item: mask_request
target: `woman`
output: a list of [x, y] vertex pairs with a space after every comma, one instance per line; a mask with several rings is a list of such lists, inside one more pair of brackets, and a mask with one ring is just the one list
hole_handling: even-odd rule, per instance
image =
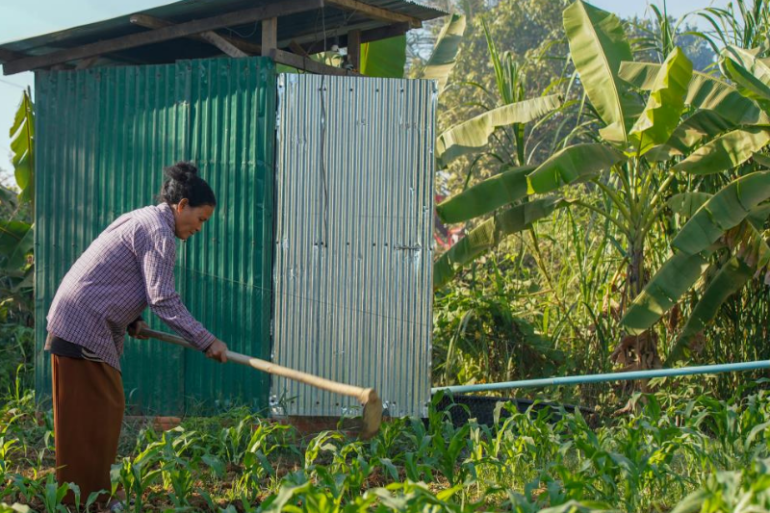
[[167, 177], [160, 192], [161, 204], [136, 210], [119, 217], [96, 239], [70, 269], [58, 289], [48, 314], [48, 336], [46, 347], [52, 355], [54, 419], [57, 478], [58, 483], [72, 482], [79, 485], [83, 502], [93, 491], [110, 490], [110, 467], [115, 461], [125, 403], [119, 362], [125, 333], [142, 338], [141, 331], [145, 325], [140, 315], [148, 305], [154, 313], [190, 343], [216, 361], [225, 362], [227, 346], [196, 321], [183, 304], [175, 290], [174, 273], [177, 238], [185, 240], [199, 231], [213, 213], [216, 203], [214, 194], [192, 163], [180, 162], [164, 170]]

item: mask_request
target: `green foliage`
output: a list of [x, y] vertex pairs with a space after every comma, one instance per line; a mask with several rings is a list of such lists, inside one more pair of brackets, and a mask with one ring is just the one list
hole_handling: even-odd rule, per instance
[[[478, 511], [585, 512], [696, 511], [695, 504], [709, 504], [713, 511], [734, 511], [737, 503], [757, 511], [768, 506], [770, 483], [767, 478], [770, 428], [770, 395], [759, 387], [736, 391], [730, 399], [720, 402], [708, 394], [710, 386], [688, 377], [664, 382], [675, 391], [633, 396], [632, 410], [617, 418], [586, 417], [578, 410], [570, 412], [559, 406], [532, 405], [525, 413], [508, 403], [499, 403], [491, 426], [471, 421], [455, 427], [448, 412], [435, 409], [441, 396], [435, 397], [427, 419], [391, 419], [374, 439], [363, 443], [335, 431], [325, 431], [301, 441], [287, 425], [272, 431], [269, 423], [241, 409], [203, 423], [191, 419], [171, 431], [127, 430], [121, 447], [135, 447], [122, 455], [112, 474], [113, 488], [125, 486], [129, 511], [200, 511], [389, 512], [448, 511], [466, 513]], [[13, 415], [2, 431], [0, 492], [3, 511], [25, 511], [6, 503], [25, 503], [31, 511], [74, 512], [75, 508], [62, 505], [63, 494], [77, 486], [55, 483], [50, 467], [55, 462], [49, 453], [42, 461], [28, 458], [42, 442], [33, 409], [15, 407], [0, 410], [4, 418]], [[245, 432], [261, 432], [255, 440], [264, 450], [287, 434], [292, 441], [266, 454], [257, 464], [249, 460], [255, 446], [246, 449], [239, 464], [229, 464], [226, 473], [217, 474], [205, 462], [205, 455], [234, 453], [226, 446], [241, 427], [224, 425], [240, 414], [246, 428], [238, 440], [252, 439]], [[87, 511], [97, 494], [92, 494], [82, 511]]]
[[436, 158], [440, 167], [444, 167], [454, 159], [465, 154], [476, 152], [483, 148], [492, 134], [497, 128], [520, 123], [527, 123], [541, 117], [558, 108], [560, 101], [558, 96], [554, 95], [541, 97], [508, 104], [491, 110], [451, 128], [439, 136], [436, 142]]
[[15, 178], [21, 192], [19, 198], [22, 203], [33, 201], [34, 195], [34, 108], [29, 91], [25, 91], [10, 130], [12, 160], [15, 170]]
[[629, 94], [617, 75], [622, 61], [633, 61], [630, 45], [626, 39], [622, 24], [615, 15], [578, 0], [564, 10], [564, 27], [569, 41], [571, 56], [586, 92], [599, 116], [607, 125], [599, 132], [606, 141], [619, 146], [624, 146], [628, 139], [628, 132], [638, 106], [633, 96]]
[[717, 314], [721, 305], [732, 295], [742, 288], [754, 274], [754, 270], [741, 259], [733, 257], [721, 267], [715, 276], [711, 279], [702, 296], [694, 308], [688, 320], [668, 355], [667, 363], [671, 364], [688, 355], [688, 349], [687, 345], [694, 336], [706, 328], [707, 324], [712, 321]]
[[640, 156], [645, 153], [655, 145], [666, 143], [679, 123], [681, 115], [685, 107], [684, 101], [687, 90], [692, 77], [692, 65], [685, 55], [679, 48], [675, 48], [662, 65], [651, 86], [650, 96], [644, 110], [633, 126], [629, 135], [637, 148], [637, 152]]
[[33, 223], [31, 211], [34, 192], [34, 115], [29, 93], [25, 92], [11, 128], [12, 146], [16, 180], [21, 189], [20, 195], [7, 184], [0, 183], [0, 393], [13, 390], [15, 376], [21, 376], [26, 384], [31, 378], [34, 338], [32, 327], [33, 323], [33, 276], [32, 253], [34, 240]]
[[360, 52], [360, 71], [362, 75], [373, 77], [398, 78], [402, 78], [404, 74], [404, 68], [406, 61], [406, 36], [398, 36], [396, 37], [362, 44]]
[[673, 169], [696, 174], [712, 174], [730, 170], [746, 162], [756, 152], [767, 146], [770, 141], [770, 130], [759, 127], [747, 127], [730, 131], [703, 145], [677, 164]]
[[[361, 61], [360, 70], [362, 75], [374, 77], [397, 78], [403, 78], [406, 60], [407, 46], [406, 36], [400, 36], [392, 38], [361, 44]], [[448, 78], [454, 66], [457, 53], [465, 28], [465, 17], [460, 15], [452, 15], [442, 29], [438, 37], [429, 60], [417, 78], [432, 79], [437, 80], [439, 93], [446, 87]]]
[[673, 248], [688, 254], [693, 255], [706, 250], [722, 236], [725, 232], [741, 223], [749, 214], [751, 210], [770, 197], [770, 172], [755, 172], [743, 176], [722, 189], [716, 194], [707, 199], [694, 215], [688, 221], [672, 241]]
[[32, 226], [28, 223], [20, 221], [7, 220], [9, 221], [0, 221], [0, 254], [5, 257], [3, 264], [4, 270], [11, 270], [25, 267], [27, 263], [27, 257], [32, 251], [34, 242]]
[[[556, 79], [546, 90], [550, 95], [561, 89], [570, 95], [577, 77], [587, 100], [576, 112], [568, 101], [556, 114], [575, 117], [575, 130], [539, 164], [522, 166], [517, 128], [512, 120], [508, 153], [520, 158], [507, 159], [498, 151], [493, 155], [502, 165], [497, 173], [441, 203], [437, 209], [442, 222], [466, 222], [467, 236], [441, 256], [435, 265], [436, 288], [449, 283], [462, 267], [496, 248], [507, 236], [537, 226], [531, 222], [502, 224], [502, 215], [526, 210], [528, 204], [554, 200], [535, 195], [556, 192], [572, 200], [570, 209], [583, 208], [605, 224], [606, 239], [624, 261], [625, 287], [615, 286], [620, 269], [614, 275], [601, 304], [577, 303], [587, 316], [580, 319], [584, 327], [589, 320], [604, 348], [607, 334], [641, 334], [670, 312], [675, 321], [663, 330], [665, 339], [671, 331], [674, 356], [720, 314], [720, 310], [752, 277], [764, 273], [770, 250], [763, 238], [765, 192], [761, 153], [770, 141], [763, 101], [769, 76], [762, 48], [752, 50], [730, 47], [723, 52], [720, 65], [735, 85], [706, 73], [696, 73], [684, 52], [673, 44], [679, 35], [664, 11], [655, 8], [658, 34], [645, 25], [646, 40], [629, 42], [622, 22], [615, 16], [578, 0], [563, 11], [564, 28], [575, 70], [570, 80]], [[576, 296], [562, 288], [567, 271], [547, 267], [548, 258], [534, 241], [533, 248], [543, 280], [554, 292], [562, 320], [579, 339], [585, 339], [580, 325], [572, 319], [574, 308], [557, 296]], [[479, 154], [494, 143], [485, 139], [502, 128], [489, 127], [477, 137], [461, 132], [452, 133], [452, 144], [466, 154]], [[652, 365], [657, 361], [657, 333], [643, 354], [621, 355], [622, 342], [610, 356], [626, 367]], [[521, 93], [522, 87], [501, 87], [506, 69], [486, 26], [482, 21], [501, 98]], [[662, 64], [633, 62], [634, 52], [661, 56]], [[678, 317], [684, 311], [693, 316], [681, 332]], [[528, 218], [544, 222], [551, 213], [541, 210], [541, 215]], [[545, 231], [564, 245], [566, 235]], [[647, 268], [660, 268], [651, 280]], [[611, 318], [622, 319], [620, 326], [611, 326]], [[494, 214], [489, 220], [473, 220], [486, 214]], [[599, 128], [599, 140], [588, 127]], [[602, 256], [597, 252], [594, 265], [600, 264]], [[472, 166], [464, 182], [471, 179]], [[752, 21], [762, 18], [755, 12]]]
[[566, 206], [570, 203], [562, 198], [550, 197], [519, 204], [501, 212], [489, 219], [467, 234], [464, 238], [443, 254], [439, 260], [434, 264], [434, 288], [439, 288], [445, 285], [457, 272], [461, 268], [496, 246], [506, 237], [510, 235], [532, 227], [533, 223], [551, 214], [556, 209]]
[[652, 280], [637, 297], [621, 321], [632, 334], [640, 334], [657, 322], [668, 311], [672, 308], [683, 294], [692, 287], [709, 265], [706, 255], [699, 253], [691, 254], [680, 252], [673, 255], [656, 273]]
[[[565, 354], [536, 328], [537, 319], [522, 315], [521, 310], [526, 308], [526, 298], [538, 293], [532, 282], [511, 280], [521, 270], [510, 264], [498, 269], [491, 261], [484, 266], [474, 263], [476, 283], [458, 279], [454, 287], [436, 298], [434, 321], [434, 381], [446, 385], [460, 383], [511, 381], [554, 374], [565, 361]], [[490, 283], [484, 287], [479, 284]]]
[[479, 183], [452, 197], [436, 206], [436, 211], [442, 221], [449, 223], [455, 223], [468, 220], [491, 212], [510, 203], [517, 201], [527, 196], [527, 175], [533, 171], [537, 166], [524, 166], [505, 170], [489, 179]]
[[464, 15], [452, 14], [442, 29], [438, 36], [434, 49], [419, 78], [426, 79], [433, 79], [438, 81], [438, 89], [439, 95], [445, 88], [450, 74], [455, 65], [459, 47], [462, 41], [466, 26], [466, 19]]
[[611, 147], [599, 144], [588, 143], [568, 147], [556, 153], [527, 176], [528, 194], [539, 194], [551, 192], [564, 186], [583, 182], [595, 177], [601, 172], [625, 160], [624, 155]]
[[761, 59], [757, 58], [755, 52], [731, 46], [726, 48], [723, 52], [720, 64], [726, 75], [736, 83], [737, 88], [742, 95], [755, 101], [766, 111], [770, 111], [770, 67]]

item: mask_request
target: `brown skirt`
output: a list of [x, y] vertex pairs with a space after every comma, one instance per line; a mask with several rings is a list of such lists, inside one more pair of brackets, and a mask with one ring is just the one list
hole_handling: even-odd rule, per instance
[[[111, 488], [110, 469], [116, 458], [125, 404], [121, 373], [105, 363], [52, 355], [53, 392], [56, 468], [56, 477], [59, 484], [70, 482], [79, 486], [81, 493], [81, 502], [85, 503], [91, 493], [103, 490], [109, 492]], [[74, 495], [70, 492], [64, 501], [69, 504], [74, 503]], [[108, 498], [104, 495], [100, 500]]]

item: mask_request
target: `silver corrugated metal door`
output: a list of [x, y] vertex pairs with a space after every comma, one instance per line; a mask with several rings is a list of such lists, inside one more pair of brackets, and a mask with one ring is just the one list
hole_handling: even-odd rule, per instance
[[[424, 416], [429, 402], [432, 275], [433, 146], [436, 103], [435, 83], [428, 81], [298, 75], [278, 75], [279, 112], [276, 160], [276, 232], [274, 314], [274, 362], [353, 385], [376, 387], [390, 416]], [[279, 378], [274, 378], [270, 401], [289, 414], [327, 416], [354, 413], [355, 401]]]

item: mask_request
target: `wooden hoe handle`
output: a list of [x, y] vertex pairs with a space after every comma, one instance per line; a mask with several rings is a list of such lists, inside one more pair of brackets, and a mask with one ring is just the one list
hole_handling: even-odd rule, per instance
[[[260, 359], [228, 350], [226, 354], [228, 360], [274, 375], [280, 376], [331, 392], [351, 397], [358, 399], [360, 403], [365, 404], [369, 402], [372, 393], [376, 393], [371, 389], [336, 382]], [[196, 349], [182, 338], [159, 331], [150, 329], [143, 329], [140, 334], [170, 343], [193, 349]]]

